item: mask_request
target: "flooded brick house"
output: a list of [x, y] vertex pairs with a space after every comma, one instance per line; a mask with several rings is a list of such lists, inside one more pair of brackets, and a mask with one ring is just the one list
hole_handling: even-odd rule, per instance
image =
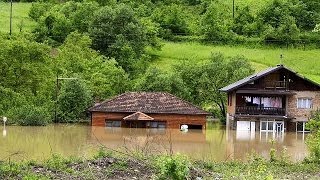
[[119, 127], [138, 128], [179, 128], [185, 124], [189, 126], [189, 128], [204, 129], [206, 125], [206, 117], [209, 113], [171, 94], [163, 92], [128, 92], [111, 99], [98, 104], [88, 110], [91, 112], [91, 125], [94, 126]]
[[270, 68], [258, 73], [240, 80], [221, 89], [221, 91], [226, 92], [228, 97], [227, 112], [227, 126], [232, 129], [239, 130], [260, 131], [264, 132], [305, 131], [305, 124], [309, 119], [312, 112], [320, 107], [320, 85], [302, 76], [290, 69], [282, 65], [278, 65], [278, 66]]

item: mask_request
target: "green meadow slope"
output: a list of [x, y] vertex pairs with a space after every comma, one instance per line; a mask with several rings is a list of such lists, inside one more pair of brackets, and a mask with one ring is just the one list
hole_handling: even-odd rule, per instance
[[[28, 16], [28, 13], [30, 9], [31, 5], [31, 3], [13, 3], [13, 10], [12, 17], [13, 15], [12, 27], [13, 33], [17, 33], [20, 32], [20, 28], [23, 31], [28, 31], [30, 32], [32, 28], [35, 24]], [[0, 32], [3, 33], [9, 33], [10, 27], [10, 3], [8, 3], [0, 2]]]
[[196, 63], [200, 63], [205, 61], [209, 59], [212, 53], [216, 53], [220, 52], [227, 56], [233, 56], [240, 55], [244, 56], [249, 59], [256, 71], [259, 71], [268, 67], [274, 66], [280, 63], [280, 54], [283, 54], [282, 64], [286, 65], [287, 67], [291, 68], [299, 73], [304, 76], [319, 83], [320, 83], [320, 49], [312, 49], [310, 50], [294, 49], [266, 48], [250, 48], [242, 46], [233, 46], [211, 45], [205, 45], [198, 43], [183, 43], [165, 42], [161, 50], [149, 50], [149, 53], [155, 57], [154, 61], [152, 62], [152, 66], [157, 67], [165, 71], [171, 72], [172, 66], [182, 61], [191, 61]]
[[[177, 63], [183, 61], [192, 61], [196, 63], [200, 63], [209, 59], [211, 53], [215, 53], [220, 52], [228, 56], [242, 55], [248, 58], [257, 72], [265, 68], [273, 66], [280, 63], [280, 53], [284, 56], [282, 63], [303, 75], [319, 83], [320, 83], [320, 49], [314, 49], [310, 50], [292, 49], [268, 48], [250, 48], [242, 46], [205, 45], [198, 43], [185, 43], [164, 42], [161, 50], [148, 50], [150, 54], [156, 58], [152, 62], [151, 66], [155, 66], [161, 69], [169, 72], [172, 70], [172, 66]], [[31, 3], [13, 3], [13, 32], [17, 34], [22, 26], [22, 31], [30, 31], [35, 24], [36, 23], [27, 16], [31, 6]], [[9, 31], [10, 4], [6, 3], [0, 2], [0, 33], [8, 33]], [[251, 4], [254, 10], [258, 10], [271, 0], [246, 0], [244, 1], [235, 1], [237, 6], [242, 7], [248, 4]], [[232, 0], [223, 1], [232, 7]]]

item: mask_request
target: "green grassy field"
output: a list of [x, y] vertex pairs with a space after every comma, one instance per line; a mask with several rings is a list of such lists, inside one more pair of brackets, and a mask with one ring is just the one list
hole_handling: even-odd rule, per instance
[[[265, 68], [273, 66], [280, 63], [280, 54], [284, 54], [283, 64], [293, 69], [303, 75], [311, 79], [320, 83], [320, 50], [315, 49], [311, 50], [264, 48], [251, 48], [236, 46], [226, 46], [204, 45], [197, 43], [181, 43], [165, 42], [161, 50], [157, 51], [153, 50], [149, 50], [149, 53], [158, 57], [152, 62], [152, 66], [156, 66], [163, 70], [169, 71], [172, 70], [172, 65], [182, 61], [202, 62], [208, 59], [212, 53], [220, 52], [228, 56], [242, 55], [248, 58], [257, 72]], [[35, 24], [36, 23], [27, 16], [31, 6], [31, 3], [13, 3], [13, 32], [16, 33], [20, 31], [21, 24], [22, 22], [22, 31], [30, 31]], [[6, 3], [0, 2], [0, 32], [9, 33], [10, 4]], [[248, 4], [252, 4], [253, 10], [258, 10], [271, 0], [250, 0], [238, 1], [236, 0], [236, 6], [242, 7]], [[232, 0], [227, 0], [225, 3], [232, 5]]]
[[307, 50], [295, 49], [266, 48], [252, 48], [236, 46], [204, 45], [197, 43], [181, 43], [165, 42], [161, 50], [149, 50], [150, 54], [156, 57], [152, 64], [154, 66], [166, 71], [170, 71], [173, 65], [182, 61], [191, 61], [196, 63], [200, 63], [204, 61], [209, 59], [212, 53], [216, 53], [220, 52], [227, 56], [231, 56], [242, 55], [249, 59], [256, 71], [259, 71], [268, 67], [274, 66], [280, 63], [280, 54], [283, 54], [282, 64], [315, 81], [320, 83], [320, 50], [318, 49]]
[[[273, 1], [271, 0], [234, 0], [236, 9], [237, 11], [237, 7], [240, 8], [242, 8], [249, 5], [250, 9], [254, 12], [256, 12], [258, 11], [268, 3]], [[232, 10], [233, 2], [233, 0], [219, 0], [224, 3], [228, 6], [229, 6], [230, 10]]]
[[[13, 33], [15, 33], [20, 32], [20, 28], [23, 31], [31, 31], [32, 27], [36, 24], [28, 17], [28, 13], [30, 9], [31, 5], [31, 3], [13, 3], [13, 18], [12, 27]], [[9, 33], [10, 27], [10, 3], [8, 3], [0, 2], [0, 32], [5, 33]]]

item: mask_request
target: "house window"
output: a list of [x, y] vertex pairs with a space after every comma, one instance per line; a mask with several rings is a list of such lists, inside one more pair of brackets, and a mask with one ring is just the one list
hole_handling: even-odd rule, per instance
[[260, 131], [265, 132], [284, 132], [284, 121], [260, 121]]
[[105, 123], [106, 127], [121, 127], [121, 121], [114, 121], [106, 120]]
[[156, 121], [152, 122], [150, 122], [150, 128], [166, 128], [166, 122]]
[[312, 108], [312, 99], [310, 98], [298, 98], [297, 101], [297, 108], [302, 109], [308, 109]]
[[302, 122], [298, 121], [297, 123], [296, 121], [296, 131], [299, 132], [309, 132], [309, 130], [306, 126], [306, 122]]

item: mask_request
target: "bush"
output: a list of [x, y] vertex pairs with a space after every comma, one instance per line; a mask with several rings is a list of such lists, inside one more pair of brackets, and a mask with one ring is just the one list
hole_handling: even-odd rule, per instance
[[178, 154], [177, 155], [169, 156], [161, 156], [157, 159], [156, 164], [156, 165], [159, 170], [159, 179], [168, 179], [179, 180], [186, 179], [186, 178], [189, 174], [189, 169], [190, 163], [187, 158], [188, 157]]
[[39, 107], [32, 105], [26, 105], [21, 107], [12, 109], [9, 113], [11, 115], [12, 121], [16, 124], [24, 126], [29, 126], [27, 125], [36, 126], [41, 126], [46, 125], [51, 122], [51, 117], [50, 113], [47, 108], [43, 107]]
[[38, 21], [40, 17], [44, 15], [53, 5], [49, 3], [33, 3], [29, 12], [29, 17], [36, 21]]
[[65, 82], [62, 88], [61, 93], [58, 98], [58, 106], [59, 110], [58, 119], [59, 122], [75, 122], [80, 119], [84, 117], [86, 109], [90, 106], [91, 102], [91, 97], [89, 92], [85, 85], [82, 81], [78, 80], [67, 80], [69, 81]]
[[312, 114], [312, 118], [306, 125], [306, 127], [310, 129], [311, 133], [308, 137], [307, 140], [307, 146], [309, 150], [310, 154], [308, 158], [309, 161], [320, 163], [320, 111], [317, 111]]

